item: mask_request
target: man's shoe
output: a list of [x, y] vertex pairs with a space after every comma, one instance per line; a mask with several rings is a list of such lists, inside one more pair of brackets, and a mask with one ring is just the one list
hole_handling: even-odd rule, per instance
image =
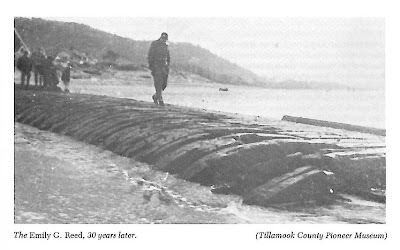
[[161, 106], [165, 106], [164, 102], [162, 101], [160, 101], [159, 104]]
[[155, 96], [155, 95], [152, 96], [153, 101], [157, 106], [158, 104], [157, 100]]

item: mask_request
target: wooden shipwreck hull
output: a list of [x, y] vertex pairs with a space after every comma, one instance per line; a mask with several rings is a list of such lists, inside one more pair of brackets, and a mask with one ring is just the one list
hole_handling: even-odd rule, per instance
[[[337, 140], [362, 142], [364, 148], [382, 148], [374, 139], [356, 138], [347, 135], [312, 133], [294, 129], [288, 129], [288, 125], [264, 124], [249, 121], [218, 113], [213, 113], [176, 106], [159, 107], [147, 102], [102, 96], [39, 91], [26, 91], [15, 89], [15, 121], [75, 138], [111, 151], [117, 154], [150, 164], [160, 171], [165, 171], [187, 180], [210, 186], [215, 193], [230, 193], [240, 195], [246, 203], [266, 206], [282, 203], [331, 200], [335, 194], [334, 190], [356, 190], [360, 193], [368, 193], [368, 188], [377, 183], [371, 183], [361, 191], [355, 183], [346, 181], [347, 172], [343, 172], [335, 157], [327, 156], [333, 152], [353, 152], [359, 155], [360, 144], [352, 143], [356, 146], [338, 145]], [[378, 158], [378, 175], [383, 179], [385, 168], [385, 158], [381, 154]], [[360, 182], [366, 182], [361, 178], [355, 177]], [[335, 173], [335, 179], [328, 173]], [[344, 160], [349, 159], [347, 155]]]

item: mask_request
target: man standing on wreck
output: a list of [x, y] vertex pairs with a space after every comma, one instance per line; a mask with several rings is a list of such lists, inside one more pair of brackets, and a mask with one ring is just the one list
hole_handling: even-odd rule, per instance
[[154, 84], [156, 92], [152, 97], [155, 104], [159, 105], [164, 106], [162, 95], [162, 91], [166, 88], [167, 84], [168, 76], [169, 72], [170, 56], [168, 46], [168, 33], [163, 32], [158, 40], [153, 41], [150, 47], [148, 55], [148, 61], [150, 70], [154, 80]]

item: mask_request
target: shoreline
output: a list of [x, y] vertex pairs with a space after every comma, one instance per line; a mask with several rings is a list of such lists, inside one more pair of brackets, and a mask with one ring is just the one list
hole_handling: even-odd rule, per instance
[[[172, 74], [169, 78], [168, 88], [164, 91], [165, 102], [184, 107], [204, 109], [212, 112], [217, 111], [254, 116], [257, 120], [261, 117], [268, 119], [280, 120], [285, 116], [301, 117], [365, 127], [369, 127], [380, 130], [386, 128], [385, 119], [385, 109], [384, 105], [385, 95], [385, 89], [360, 90], [361, 96], [358, 91], [343, 90], [339, 89], [330, 90], [269, 89], [258, 86], [235, 85], [210, 82], [200, 77], [194, 76], [183, 78], [179, 75]], [[81, 93], [112, 96], [146, 101], [150, 101], [154, 90], [152, 78], [149, 71], [128, 71], [106, 70], [100, 75], [85, 74], [84, 78], [78, 69], [71, 74], [76, 74], [77, 79], [72, 79], [69, 90], [74, 93]], [[17, 70], [14, 75], [14, 82], [20, 83], [20, 75]], [[217, 91], [220, 88], [228, 88], [226, 92]], [[30, 88], [35, 89], [32, 80]], [[254, 106], [249, 104], [255, 100]], [[19, 87], [19, 83], [13, 85]]]

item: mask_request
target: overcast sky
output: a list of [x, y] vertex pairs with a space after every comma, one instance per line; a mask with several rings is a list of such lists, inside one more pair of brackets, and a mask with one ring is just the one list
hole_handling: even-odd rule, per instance
[[140, 17], [136, 18], [126, 17], [117, 18], [111, 17], [45, 17], [45, 19], [74, 22], [86, 24], [94, 28], [137, 40], [156, 40], [164, 30], [168, 32], [170, 42], [188, 42], [205, 48], [216, 54], [253, 71], [257, 74], [278, 80], [285, 80], [290, 79], [312, 81], [335, 82], [356, 87], [380, 88], [384, 86], [385, 78], [385, 20], [381, 18], [278, 18], [234, 17], [158, 17], [150, 18]]

